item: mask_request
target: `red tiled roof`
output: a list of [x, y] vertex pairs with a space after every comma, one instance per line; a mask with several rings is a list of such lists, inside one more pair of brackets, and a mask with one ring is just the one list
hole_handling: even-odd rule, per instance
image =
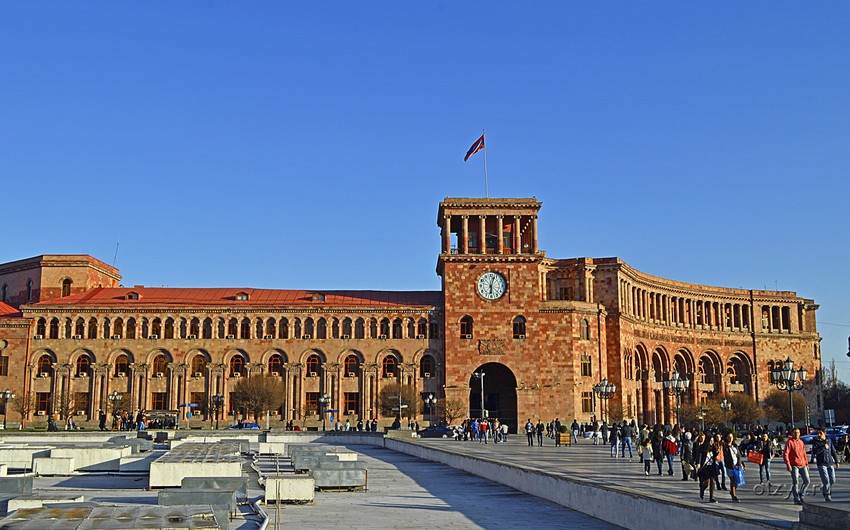
[[[366, 308], [389, 307], [439, 307], [442, 303], [442, 293], [438, 291], [322, 291], [233, 288], [163, 288], [133, 287], [129, 288], [97, 288], [82, 293], [32, 304], [31, 307], [79, 306], [98, 307], [138, 306], [145, 307], [179, 306], [244, 307], [362, 307]], [[127, 300], [128, 293], [138, 293], [139, 300]], [[248, 294], [248, 300], [236, 300], [237, 293]], [[322, 301], [318, 295], [324, 295]]]
[[12, 317], [21, 316], [21, 312], [13, 307], [5, 303], [0, 302], [0, 317]]

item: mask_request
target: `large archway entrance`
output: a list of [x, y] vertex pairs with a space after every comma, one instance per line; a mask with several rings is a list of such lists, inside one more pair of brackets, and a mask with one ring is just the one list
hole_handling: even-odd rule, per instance
[[[469, 380], [470, 391], [469, 400], [470, 417], [488, 417], [494, 419], [498, 418], [500, 422], [507, 424], [510, 432], [517, 433], [517, 409], [516, 378], [510, 369], [499, 363], [487, 363], [477, 368]], [[483, 373], [483, 378], [474, 375]], [[483, 409], [482, 406], [482, 393], [483, 395]]]

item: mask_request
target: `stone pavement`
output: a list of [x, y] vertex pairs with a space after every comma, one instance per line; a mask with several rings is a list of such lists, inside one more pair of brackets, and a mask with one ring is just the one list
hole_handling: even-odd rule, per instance
[[[699, 499], [699, 487], [696, 481], [683, 481], [679, 460], [674, 463], [674, 476], [668, 476], [666, 460], [663, 466], [663, 476], [658, 476], [654, 462], [650, 476], [646, 476], [636, 451], [633, 459], [625, 458], [610, 458], [610, 446], [595, 446], [584, 440], [570, 447], [554, 447], [552, 439], [544, 439], [544, 447], [528, 447], [524, 436], [512, 436], [507, 443], [481, 445], [477, 442], [462, 442], [440, 439], [404, 439], [450, 452], [487, 459], [508, 465], [565, 476], [592, 480], [601, 485], [629, 490], [650, 498], [661, 498], [699, 509], [731, 514], [778, 527], [789, 527], [798, 520], [800, 508], [788, 498], [791, 481], [780, 457], [772, 461], [772, 485], [759, 485], [757, 465], [748, 463], [745, 473], [747, 484], [738, 490], [739, 503], [732, 502], [728, 491], [715, 491], [716, 504], [708, 504], [708, 492], [704, 501]], [[846, 506], [850, 498], [850, 472], [843, 466], [837, 471], [837, 483], [833, 491], [834, 506]], [[825, 503], [819, 489], [820, 481], [816, 466], [810, 466], [811, 485], [805, 502]]]
[[[409, 528], [463, 529], [494, 528], [529, 528], [534, 527], [614, 529], [618, 527], [550, 502], [440, 464], [430, 462], [379, 447], [353, 445], [348, 448], [357, 452], [368, 467], [368, 492], [317, 492], [314, 505], [280, 505], [281, 527], [368, 529], [381, 528], [405, 529]], [[272, 520], [267, 529], [274, 530], [275, 505], [264, 506]]]

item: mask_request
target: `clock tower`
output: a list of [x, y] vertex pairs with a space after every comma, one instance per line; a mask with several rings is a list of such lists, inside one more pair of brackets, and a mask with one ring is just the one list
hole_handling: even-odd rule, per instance
[[[469, 415], [476, 417], [487, 416], [507, 423], [513, 432], [531, 414], [536, 418], [542, 411], [539, 406], [542, 359], [535, 337], [541, 296], [541, 264], [546, 257], [538, 248], [538, 214], [541, 204], [536, 198], [504, 199], [446, 198], [439, 206], [438, 225], [441, 229], [442, 243], [437, 269], [441, 278], [444, 297], [445, 377], [446, 398], [468, 403]], [[538, 391], [527, 392], [527, 387]]]

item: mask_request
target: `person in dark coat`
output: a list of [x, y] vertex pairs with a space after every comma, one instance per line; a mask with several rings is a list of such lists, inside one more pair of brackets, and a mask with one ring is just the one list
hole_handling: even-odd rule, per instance
[[693, 443], [691, 439], [691, 432], [685, 432], [680, 444], [679, 451], [683, 476], [682, 480], [687, 481], [690, 477], [690, 473], [693, 466], [692, 462], [693, 458]]
[[657, 431], [652, 438], [651, 444], [652, 450], [652, 455], [653, 459], [656, 463], [658, 468], [658, 475], [662, 475], [662, 468], [664, 457], [663, 440], [663, 436], [661, 431]]
[[715, 482], [718, 472], [718, 458], [722, 451], [717, 444], [715, 437], [709, 436], [705, 440], [700, 447], [697, 455], [700, 459], [697, 473], [700, 483], [700, 498], [704, 499], [705, 490], [709, 488], [709, 502], [713, 503], [717, 502], [714, 496], [715, 486]]
[[838, 455], [835, 449], [833, 441], [827, 438], [825, 430], [821, 428], [817, 430], [818, 436], [812, 441], [812, 462], [816, 463], [822, 483], [822, 492], [825, 500], [831, 503], [831, 489], [835, 482], [835, 471], [839, 466], [838, 459]]

